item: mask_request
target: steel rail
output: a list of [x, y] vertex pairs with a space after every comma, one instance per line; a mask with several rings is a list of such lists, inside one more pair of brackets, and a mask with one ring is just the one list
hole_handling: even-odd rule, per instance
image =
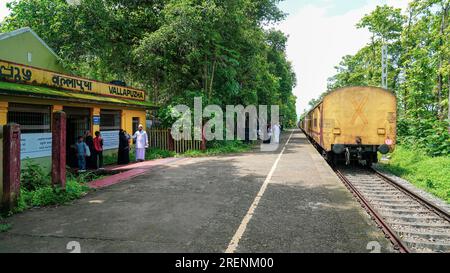
[[447, 221], [450, 222], [450, 215], [448, 212], [427, 200], [423, 197], [415, 193], [404, 186], [395, 181], [384, 174], [372, 168], [370, 169], [383, 180], [415, 200]]
[[397, 250], [402, 253], [409, 253], [411, 252], [407, 246], [403, 242], [399, 237], [395, 231], [386, 223], [381, 215], [379, 215], [375, 208], [373, 208], [369, 201], [359, 191], [351, 182], [350, 180], [346, 178], [344, 174], [341, 173], [338, 169], [334, 168], [334, 170], [338, 176], [344, 183], [348, 189], [349, 189], [358, 200], [365, 209], [372, 217], [385, 234], [387, 239], [391, 241], [393, 245], [395, 250]]

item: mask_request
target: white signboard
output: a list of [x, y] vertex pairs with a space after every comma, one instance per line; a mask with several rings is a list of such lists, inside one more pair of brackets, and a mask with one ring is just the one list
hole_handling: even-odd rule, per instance
[[119, 131], [103, 131], [102, 130], [101, 135], [103, 139], [103, 149], [106, 150], [118, 149], [119, 145]]
[[30, 159], [36, 158], [47, 157], [51, 156], [52, 150], [52, 133], [36, 133], [32, 134], [21, 134], [21, 159], [31, 158]]

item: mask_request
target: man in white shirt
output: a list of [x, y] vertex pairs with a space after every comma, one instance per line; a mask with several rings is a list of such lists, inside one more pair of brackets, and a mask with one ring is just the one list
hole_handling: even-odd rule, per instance
[[138, 129], [135, 133], [132, 138], [135, 140], [136, 154], [136, 161], [141, 162], [145, 160], [145, 149], [149, 147], [148, 136], [145, 130], [143, 130], [143, 125], [139, 125]]
[[273, 125], [273, 131], [272, 129], [273, 135], [273, 143], [278, 144], [280, 143], [280, 139], [281, 129], [279, 124], [277, 123]]

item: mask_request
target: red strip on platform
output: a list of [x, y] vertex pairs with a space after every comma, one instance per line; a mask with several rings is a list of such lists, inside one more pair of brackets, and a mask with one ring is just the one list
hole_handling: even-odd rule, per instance
[[108, 170], [113, 171], [123, 171], [121, 173], [90, 182], [88, 185], [91, 189], [99, 189], [114, 185], [141, 175], [149, 170], [154, 168], [154, 167], [166, 165], [175, 162], [182, 160], [181, 158], [166, 158], [168, 159], [163, 159], [143, 162], [139, 163], [135, 163], [123, 166], [115, 166], [107, 168]]

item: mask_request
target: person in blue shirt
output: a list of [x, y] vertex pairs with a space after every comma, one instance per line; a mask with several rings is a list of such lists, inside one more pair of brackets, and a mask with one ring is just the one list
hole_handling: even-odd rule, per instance
[[86, 170], [86, 157], [90, 156], [90, 152], [89, 148], [85, 142], [84, 143], [84, 138], [81, 136], [79, 136], [76, 145], [77, 155], [79, 171], [81, 172], [85, 172]]

